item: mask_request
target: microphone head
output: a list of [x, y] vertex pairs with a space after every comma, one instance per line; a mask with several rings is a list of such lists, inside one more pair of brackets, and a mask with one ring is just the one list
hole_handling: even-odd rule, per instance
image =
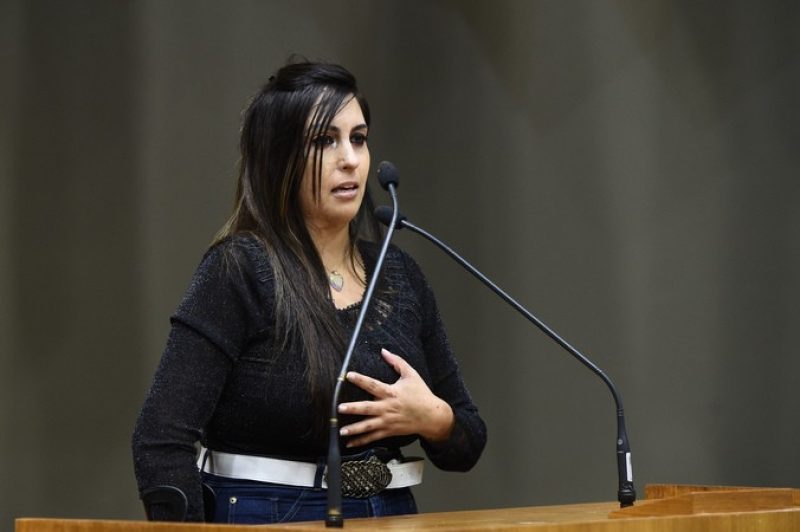
[[393, 184], [396, 189], [399, 185], [399, 172], [393, 163], [386, 161], [384, 161], [379, 164], [377, 171], [377, 177], [383, 189], [388, 190], [389, 184]]
[[[385, 205], [381, 205], [376, 208], [374, 212], [375, 217], [383, 224], [388, 227], [390, 225], [394, 211], [392, 207]], [[398, 219], [395, 228], [399, 229], [403, 228], [403, 222], [407, 219], [402, 213], [398, 213]]]

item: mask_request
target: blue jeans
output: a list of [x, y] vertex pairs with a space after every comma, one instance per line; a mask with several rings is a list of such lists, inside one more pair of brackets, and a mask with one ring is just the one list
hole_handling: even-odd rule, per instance
[[[327, 490], [288, 486], [245, 480], [225, 478], [202, 472], [203, 482], [214, 490], [216, 497], [214, 522], [237, 524], [261, 524], [297, 521], [321, 521], [325, 519], [327, 510]], [[387, 489], [372, 497], [362, 499], [342, 497], [342, 511], [344, 519], [362, 517], [376, 517], [417, 513], [416, 503], [409, 488]]]

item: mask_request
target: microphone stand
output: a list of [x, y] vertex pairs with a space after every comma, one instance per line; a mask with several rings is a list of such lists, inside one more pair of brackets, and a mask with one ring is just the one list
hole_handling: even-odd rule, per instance
[[[425, 238], [438, 247], [489, 288], [585, 366], [602, 379], [612, 394], [617, 409], [617, 434], [616, 447], [618, 478], [618, 499], [621, 508], [633, 505], [636, 499], [636, 495], [633, 480], [630, 448], [627, 434], [621, 397], [611, 379], [596, 365], [515, 300], [443, 242], [431, 234], [408, 221], [405, 217], [401, 216], [399, 222], [400, 228], [407, 228]], [[385, 207], [379, 207], [376, 211], [376, 215], [382, 222], [386, 218], [377, 211], [385, 211]], [[396, 204], [392, 220], [392, 228], [396, 223], [397, 211]]]
[[328, 455], [327, 462], [327, 485], [328, 505], [325, 523], [326, 528], [341, 528], [345, 525], [342, 513], [341, 458], [339, 443], [338, 404], [342, 386], [346, 378], [346, 374], [370, 303], [389, 244], [397, 222], [399, 211], [395, 182], [387, 182], [386, 187], [391, 197], [393, 208], [393, 214], [369, 283], [363, 299], [363, 304], [358, 315], [355, 327], [350, 340], [334, 390], [331, 411]]

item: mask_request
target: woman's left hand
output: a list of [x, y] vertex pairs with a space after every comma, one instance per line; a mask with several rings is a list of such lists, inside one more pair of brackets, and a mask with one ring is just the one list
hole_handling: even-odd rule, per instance
[[394, 384], [388, 384], [356, 372], [347, 372], [347, 380], [371, 394], [375, 400], [345, 403], [339, 405], [338, 412], [347, 414], [368, 416], [364, 419], [340, 429], [341, 436], [352, 436], [346, 447], [358, 447], [374, 441], [393, 436], [417, 434], [429, 441], [433, 442], [446, 440], [451, 433], [454, 422], [453, 412], [449, 404], [434, 395], [414, 368], [401, 357], [382, 349], [381, 354], [400, 376]]

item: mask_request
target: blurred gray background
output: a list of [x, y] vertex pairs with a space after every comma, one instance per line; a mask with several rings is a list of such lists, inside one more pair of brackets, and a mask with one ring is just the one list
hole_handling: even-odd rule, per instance
[[[373, 109], [372, 161], [391, 160], [401, 169], [401, 208], [412, 220], [441, 236], [601, 366], [616, 381], [625, 402], [637, 489], [658, 482], [800, 487], [798, 400], [800, 296], [800, 198], [798, 144], [800, 137], [800, 3], [787, 1], [272, 1], [84, 1], [1, 0], [0, 22], [0, 528], [21, 516], [141, 519], [129, 449], [131, 429], [166, 339], [169, 319], [207, 245], [229, 212], [232, 201], [240, 112], [249, 97], [293, 52], [344, 64], [356, 73]], [[417, 494], [422, 511], [539, 505], [616, 499], [615, 412], [610, 395], [600, 381], [428, 244], [407, 233], [396, 240], [418, 258], [436, 292], [465, 377], [489, 427], [489, 443], [480, 464], [467, 475], [430, 471]]]

